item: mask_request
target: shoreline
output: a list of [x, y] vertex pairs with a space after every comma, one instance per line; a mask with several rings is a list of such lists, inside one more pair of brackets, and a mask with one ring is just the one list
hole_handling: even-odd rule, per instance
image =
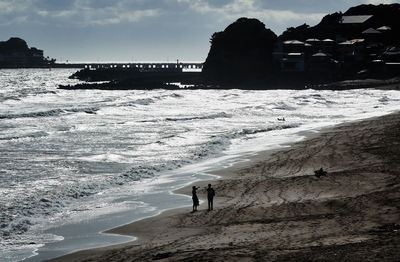
[[[320, 253], [329, 252], [330, 248], [353, 248], [382, 240], [378, 233], [389, 234], [396, 246], [399, 242], [398, 235], [390, 235], [394, 230], [382, 230], [390, 226], [397, 228], [395, 221], [399, 221], [398, 206], [387, 208], [386, 213], [382, 215], [374, 204], [373, 211], [381, 216], [382, 225], [370, 219], [363, 226], [362, 233], [348, 235], [341, 225], [336, 223], [342, 212], [327, 212], [347, 206], [346, 199], [357, 203], [357, 199], [371, 195], [378, 199], [379, 192], [386, 188], [392, 189], [391, 194], [398, 198], [398, 180], [391, 170], [381, 170], [365, 173], [365, 167], [360, 166], [358, 172], [353, 171], [353, 163], [348, 159], [358, 156], [345, 151], [349, 145], [342, 133], [353, 134], [358, 147], [364, 143], [362, 131], [381, 131], [384, 136], [387, 128], [393, 125], [397, 127], [400, 120], [400, 112], [392, 114], [338, 125], [307, 136], [304, 140], [294, 143], [291, 147], [259, 152], [249, 160], [212, 173], [223, 178], [211, 181], [217, 193], [214, 212], [204, 211], [204, 202], [196, 213], [189, 213], [191, 206], [166, 211], [159, 215], [109, 230], [107, 233], [134, 235], [139, 240], [120, 245], [82, 251], [53, 259], [49, 261], [79, 261], [92, 258], [99, 261], [110, 261], [133, 258], [144, 261], [161, 258], [170, 258], [176, 260], [205, 257], [215, 254], [218, 259], [227, 256], [238, 260], [253, 259], [266, 254], [272, 259], [283, 258], [288, 261], [312, 253], [315, 247]], [[303, 153], [311, 153], [309, 147], [317, 147], [334, 159], [329, 159], [323, 154], [312, 161], [302, 158]], [[332, 135], [342, 141], [340, 150], [324, 147], [323, 142]], [[328, 170], [328, 177], [316, 180], [312, 173], [321, 162], [325, 162], [324, 169]], [[310, 222], [317, 224], [317, 228], [327, 233], [328, 237], [323, 234], [317, 239], [309, 231]], [[381, 154], [373, 158], [368, 154], [364, 160], [370, 165], [380, 164], [379, 158], [386, 158]], [[299, 239], [289, 244], [290, 248], [278, 248], [287, 237]], [[179, 194], [190, 193], [190, 185], [174, 192]], [[298, 234], [282, 227], [282, 223], [291, 226], [303, 234]], [[275, 242], [276, 249], [263, 245], [263, 241], [270, 241]], [[316, 196], [311, 189], [318, 189], [325, 188], [327, 192], [320, 191]], [[199, 197], [204, 200], [204, 188], [198, 192]], [[339, 183], [342, 187], [331, 189], [332, 184]], [[336, 155], [334, 151], [340, 152], [340, 166]], [[273, 232], [280, 232], [285, 236], [273, 236]], [[208, 182], [195, 183], [203, 188]], [[286, 155], [292, 163], [281, 160]], [[387, 242], [383, 247], [388, 247], [390, 252], [394, 252]], [[268, 190], [264, 191], [263, 185], [268, 185]], [[354, 175], [357, 181], [353, 181], [350, 175]], [[310, 162], [305, 164], [297, 158]], [[367, 248], [363, 255], [369, 255]], [[382, 136], [376, 143], [386, 137]], [[391, 162], [394, 167], [399, 164]], [[399, 157], [395, 154], [389, 157]], [[253, 243], [249, 246], [243, 243]], [[265, 177], [266, 172], [271, 175]]]

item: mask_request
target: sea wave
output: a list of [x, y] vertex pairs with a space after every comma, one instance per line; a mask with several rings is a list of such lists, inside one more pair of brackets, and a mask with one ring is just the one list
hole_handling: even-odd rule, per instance
[[283, 102], [280, 102], [276, 104], [277, 105], [273, 107], [273, 109], [284, 110], [292, 111], [296, 110], [296, 108], [287, 104]]
[[58, 116], [64, 113], [78, 113], [82, 112], [90, 114], [94, 114], [100, 109], [98, 108], [93, 107], [89, 107], [87, 108], [75, 108], [59, 109], [55, 109], [44, 111], [33, 112], [16, 114], [2, 114], [0, 115], [0, 119], [8, 119], [27, 118], [34, 118], [49, 117]]
[[44, 131], [40, 131], [36, 132], [30, 133], [24, 135], [18, 136], [12, 136], [0, 137], [0, 141], [14, 140], [16, 139], [33, 138], [44, 137], [50, 135], [46, 132]]
[[185, 96], [176, 93], [172, 93], [172, 94], [163, 95], [159, 96], [155, 96], [146, 98], [141, 98], [131, 101], [121, 103], [116, 105], [116, 106], [121, 107], [126, 107], [140, 105], [150, 105], [157, 102], [155, 101], [157, 100], [161, 100], [167, 98], [182, 98]]
[[133, 101], [125, 102], [121, 103], [116, 106], [120, 107], [126, 107], [140, 105], [149, 105], [155, 103], [155, 101], [151, 98], [144, 98], [142, 99], [138, 99]]
[[4, 102], [8, 100], [13, 100], [18, 101], [21, 99], [16, 95], [6, 95], [0, 94], [0, 102]]
[[208, 119], [225, 118], [230, 118], [233, 116], [230, 114], [228, 114], [224, 112], [222, 112], [218, 113], [209, 115], [201, 116], [186, 117], [178, 118], [166, 118], [165, 121], [183, 121], [200, 120]]
[[52, 110], [36, 112], [25, 113], [15, 114], [4, 114], [0, 115], [0, 119], [6, 119], [25, 118], [31, 118], [44, 117], [57, 116], [61, 114], [61, 113], [65, 111], [61, 109], [54, 109]]
[[293, 124], [288, 124], [272, 126], [268, 128], [262, 129], [244, 129], [240, 132], [238, 133], [241, 135], [251, 135], [259, 133], [263, 133], [272, 131], [276, 130], [280, 130], [292, 128], [296, 128], [300, 126], [302, 124], [296, 123], [291, 123]]

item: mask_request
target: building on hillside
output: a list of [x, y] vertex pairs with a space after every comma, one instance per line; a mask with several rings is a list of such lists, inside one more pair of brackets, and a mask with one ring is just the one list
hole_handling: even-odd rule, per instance
[[313, 54], [307, 62], [306, 72], [307, 70], [308, 79], [315, 81], [321, 81], [332, 80], [336, 79], [340, 71], [340, 63], [332, 58], [329, 54], [321, 52]]
[[393, 32], [391, 27], [387, 26], [382, 26], [376, 29], [376, 30], [382, 33], [382, 37], [381, 38], [384, 43], [390, 43], [393, 38]]
[[284, 56], [280, 61], [280, 66], [281, 72], [304, 72], [305, 70], [305, 58], [304, 53], [288, 53], [284, 55]]
[[305, 41], [309, 46], [308, 45], [309, 53], [312, 54], [317, 53], [318, 51], [322, 49], [322, 41], [320, 39], [314, 38], [310, 38]]
[[364, 23], [372, 17], [372, 15], [345, 15], [341, 17], [340, 22], [342, 24], [360, 24]]
[[336, 47], [336, 42], [334, 40], [330, 39], [325, 39], [321, 41], [321, 50], [326, 53], [333, 54], [335, 53]]
[[356, 60], [363, 60], [364, 58], [365, 43], [365, 39], [351, 39], [353, 40], [348, 40], [337, 44], [337, 48], [336, 52], [338, 59], [343, 60], [345, 60], [347, 56], [348, 57], [355, 57]]
[[297, 40], [288, 40], [283, 42], [283, 52], [286, 53], [291, 53], [298, 52], [302, 53], [306, 50], [304, 50], [305, 44], [304, 42]]
[[372, 28], [368, 28], [361, 33], [362, 37], [363, 38], [367, 40], [365, 41], [372, 42], [382, 42], [383, 39], [382, 38], [383, 36], [381, 31], [376, 30]]

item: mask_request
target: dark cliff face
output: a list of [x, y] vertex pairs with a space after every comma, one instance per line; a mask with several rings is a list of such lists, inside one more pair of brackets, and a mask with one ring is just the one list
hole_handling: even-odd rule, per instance
[[256, 19], [240, 18], [229, 26], [222, 32], [214, 33], [211, 38], [211, 47], [203, 69], [203, 75], [205, 79], [211, 82], [225, 84], [238, 84], [243, 82], [250, 83], [267, 79], [272, 69], [272, 50], [277, 37], [271, 30], [265, 28], [264, 24]]

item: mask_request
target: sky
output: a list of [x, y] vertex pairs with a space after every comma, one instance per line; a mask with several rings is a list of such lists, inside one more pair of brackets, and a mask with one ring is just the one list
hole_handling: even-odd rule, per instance
[[318, 23], [324, 15], [339, 11], [345, 12], [349, 7], [362, 4], [400, 3], [400, 0], [273, 0], [0, 0], [0, 40], [5, 41], [12, 37], [19, 37], [27, 41], [28, 45], [44, 50], [45, 56], [56, 58], [58, 62], [97, 62], [174, 61], [205, 61], [210, 47], [209, 39], [214, 32], [222, 31], [230, 24], [241, 17], [257, 18], [278, 35], [282, 33], [286, 28], [306, 23], [312, 26]]

